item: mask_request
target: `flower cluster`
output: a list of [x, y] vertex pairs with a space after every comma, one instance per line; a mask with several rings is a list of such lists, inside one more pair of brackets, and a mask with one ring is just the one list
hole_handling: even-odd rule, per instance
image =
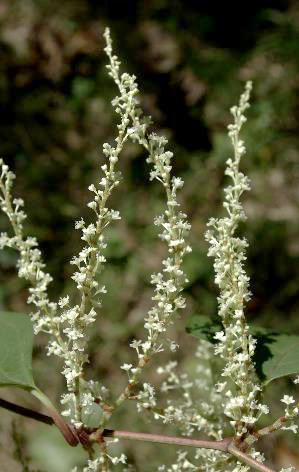
[[[148, 129], [151, 119], [143, 115], [138, 100], [138, 89], [135, 76], [127, 73], [120, 75], [119, 68], [120, 63], [117, 57], [112, 54], [112, 43], [109, 30], [105, 30], [106, 50], [110, 62], [108, 66], [109, 74], [119, 88], [120, 94], [112, 103], [116, 106], [116, 112], [127, 118], [128, 128], [127, 132], [130, 139], [137, 142], [144, 147], [148, 154], [147, 163], [153, 165], [150, 174], [150, 180], [156, 179], [162, 184], [166, 198], [166, 208], [163, 214], [155, 219], [155, 225], [162, 227], [160, 238], [168, 245], [168, 256], [163, 262], [163, 271], [152, 275], [151, 282], [154, 287], [153, 305], [145, 319], [145, 328], [148, 333], [146, 340], [135, 340], [130, 344], [136, 351], [138, 359], [137, 365], [125, 364], [121, 368], [127, 371], [129, 382], [127, 387], [117, 400], [116, 404], [120, 405], [125, 399], [130, 397], [133, 389], [138, 383], [144, 367], [153, 355], [164, 349], [161, 336], [172, 322], [177, 311], [185, 307], [185, 301], [181, 294], [184, 285], [187, 280], [182, 268], [183, 257], [192, 250], [186, 242], [186, 237], [190, 229], [190, 225], [186, 220], [186, 215], [178, 210], [177, 192], [183, 185], [182, 179], [171, 176], [171, 161], [173, 153], [164, 149], [167, 143], [166, 138], [159, 136], [155, 133], [148, 133]], [[128, 107], [128, 88], [130, 92], [130, 103], [134, 102], [134, 107]], [[170, 348], [175, 347], [170, 340]], [[144, 390], [140, 394], [139, 400], [144, 394]]]
[[195, 379], [185, 372], [179, 373], [177, 371], [178, 365], [177, 361], [170, 361], [164, 366], [160, 366], [157, 370], [158, 374], [164, 378], [160, 387], [161, 395], [166, 397], [166, 407], [153, 409], [154, 417], [163, 421], [163, 423], [174, 423], [179, 426], [183, 434], [189, 436], [196, 432], [204, 433], [211, 438], [218, 440], [222, 439], [225, 420], [221, 404], [222, 394], [213, 383], [213, 371], [211, 363], [214, 354], [212, 348], [211, 344], [204, 340], [200, 340], [195, 355], [198, 360], [196, 367], [196, 375]]
[[50, 334], [54, 336], [59, 332], [59, 318], [55, 317], [57, 310], [57, 304], [50, 301], [47, 295], [47, 288], [52, 279], [50, 275], [44, 271], [45, 264], [43, 262], [36, 238], [32, 237], [24, 237], [23, 222], [27, 217], [23, 209], [24, 203], [22, 199], [12, 197], [12, 188], [15, 175], [0, 158], [0, 167], [1, 171], [0, 182], [0, 206], [2, 210], [7, 216], [11, 224], [14, 234], [13, 236], [8, 236], [7, 233], [2, 233], [0, 237], [0, 248], [2, 249], [6, 246], [17, 250], [19, 254], [19, 259], [17, 265], [19, 277], [29, 281], [31, 286], [29, 289], [30, 295], [27, 302], [34, 304], [36, 308], [35, 312], [31, 314], [31, 318], [34, 323], [34, 330], [36, 334], [42, 331]]
[[221, 291], [218, 299], [220, 316], [225, 330], [216, 333], [215, 338], [218, 341], [215, 352], [225, 360], [225, 366], [222, 374], [228, 381], [221, 386], [226, 390], [227, 400], [223, 406], [226, 413], [239, 436], [247, 432], [248, 428], [253, 425], [262, 414], [268, 412], [268, 408], [257, 401], [258, 395], [261, 390], [256, 378], [252, 357], [255, 349], [255, 341], [250, 334], [244, 313], [245, 303], [250, 299], [249, 284], [249, 279], [244, 270], [244, 263], [246, 256], [247, 241], [235, 235], [239, 223], [246, 219], [240, 200], [241, 195], [250, 188], [248, 179], [239, 169], [240, 159], [245, 153], [244, 143], [239, 137], [240, 131], [246, 120], [244, 113], [249, 106], [249, 99], [252, 86], [251, 82], [247, 82], [244, 93], [241, 95], [239, 105], [231, 108], [231, 112], [234, 118], [234, 123], [228, 126], [229, 134], [234, 150], [234, 157], [228, 159], [225, 174], [231, 178], [232, 184], [225, 188], [225, 200], [223, 204], [228, 216], [218, 219], [212, 218], [207, 225], [212, 229], [207, 231], [206, 238], [210, 245], [208, 255], [214, 258], [215, 281]]
[[[76, 223], [75, 228], [81, 230], [82, 234], [81, 238], [86, 244], [77, 256], [72, 259], [71, 264], [75, 265], [77, 269], [72, 277], [80, 294], [80, 303], [73, 307], [69, 307], [67, 302], [61, 317], [68, 322], [64, 332], [71, 347], [72, 355], [64, 371], [67, 381], [70, 394], [62, 399], [69, 404], [80, 395], [80, 381], [83, 375], [83, 366], [88, 361], [85, 353], [87, 341], [86, 330], [88, 325], [94, 322], [96, 315], [95, 309], [101, 305], [100, 294], [106, 291], [105, 287], [101, 286], [96, 278], [106, 260], [104, 254], [106, 244], [103, 232], [108, 225], [113, 221], [120, 219], [119, 211], [108, 208], [107, 203], [112, 191], [120, 184], [121, 174], [116, 169], [120, 154], [126, 141], [133, 131], [129, 128], [131, 114], [135, 116], [138, 103], [137, 96], [138, 90], [135, 82], [135, 78], [126, 73], [119, 75], [119, 62], [116, 56], [112, 56], [111, 42], [109, 42], [109, 32], [107, 29], [105, 33], [107, 41], [107, 46], [105, 50], [112, 64], [108, 66], [109, 73], [118, 85], [120, 95], [112, 101], [116, 112], [120, 117], [120, 122], [117, 126], [118, 130], [114, 146], [105, 142], [103, 146], [103, 154], [107, 157], [107, 162], [101, 166], [103, 174], [96, 187], [93, 183], [88, 189], [93, 193], [93, 198], [87, 205], [95, 212], [95, 222], [88, 225], [82, 219]], [[75, 405], [77, 423], [80, 423], [80, 406]], [[91, 396], [91, 402], [99, 399]]]

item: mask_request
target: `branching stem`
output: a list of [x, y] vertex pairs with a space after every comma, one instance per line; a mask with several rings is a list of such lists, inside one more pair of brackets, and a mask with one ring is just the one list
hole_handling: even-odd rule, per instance
[[255, 470], [262, 472], [275, 472], [274, 470], [256, 460], [247, 454], [239, 450], [234, 443], [234, 439], [230, 437], [224, 438], [223, 440], [217, 441], [194, 439], [186, 437], [179, 437], [137, 432], [113, 430], [105, 429], [102, 434], [103, 438], [111, 437], [123, 439], [152, 442], [182, 446], [218, 450], [232, 455], [242, 462], [245, 463]]
[[[104, 431], [97, 430], [89, 436], [91, 442], [102, 442], [103, 438], [115, 438], [140, 441], [152, 442], [156, 443], [190, 447], [218, 450], [232, 455], [242, 462], [245, 463], [254, 469], [261, 472], [275, 472], [274, 470], [257, 461], [244, 452], [240, 451], [234, 443], [233, 438], [229, 437], [219, 441], [215, 441], [196, 439], [185, 437], [180, 437], [138, 432], [116, 430], [104, 429]], [[2, 399], [0, 399], [0, 406], [16, 413], [50, 425], [55, 424], [61, 431], [61, 429], [53, 417], [47, 416], [30, 409], [23, 407]], [[64, 436], [68, 443], [70, 443], [65, 435]]]

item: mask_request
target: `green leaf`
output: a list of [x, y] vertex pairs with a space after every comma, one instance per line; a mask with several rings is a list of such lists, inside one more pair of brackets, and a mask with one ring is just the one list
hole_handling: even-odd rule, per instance
[[286, 376], [299, 373], [299, 336], [283, 334], [273, 338], [271, 342], [266, 342], [271, 352], [271, 357], [264, 362], [262, 368], [264, 374], [266, 378], [264, 384], [266, 385], [275, 379]]
[[87, 410], [83, 409], [82, 414], [82, 420], [85, 425], [86, 426], [92, 428], [98, 428], [101, 424], [104, 418], [104, 414], [103, 410], [99, 404], [95, 403], [94, 402], [90, 408], [90, 406], [86, 409]]
[[27, 389], [35, 388], [32, 371], [33, 326], [27, 315], [12, 312], [0, 311], [0, 387], [5, 386], [15, 386]]
[[206, 315], [200, 314], [195, 314], [190, 317], [187, 323], [186, 330], [191, 335], [200, 339], [204, 339], [212, 343], [215, 343], [214, 335], [219, 331], [223, 329], [222, 323], [217, 320], [213, 320]]

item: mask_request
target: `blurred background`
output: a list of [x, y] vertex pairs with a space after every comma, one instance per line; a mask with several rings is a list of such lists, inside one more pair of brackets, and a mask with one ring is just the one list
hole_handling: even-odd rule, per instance
[[[92, 216], [85, 204], [91, 199], [87, 186], [99, 179], [99, 167], [103, 162], [102, 143], [113, 140], [115, 133], [115, 117], [110, 102], [117, 90], [105, 70], [106, 59], [102, 34], [105, 26], [110, 25], [115, 50], [123, 64], [123, 70], [136, 74], [140, 88], [142, 107], [154, 120], [155, 128], [166, 135], [175, 157], [174, 172], [186, 181], [180, 196], [183, 211], [189, 215], [192, 223], [191, 241], [193, 252], [186, 261], [185, 268], [190, 281], [186, 289], [187, 307], [172, 335], [182, 348], [173, 357], [189, 368], [192, 363], [197, 340], [185, 332], [188, 317], [196, 313], [215, 316], [217, 309], [212, 263], [207, 257], [207, 245], [203, 237], [209, 217], [220, 215], [225, 161], [232, 154], [226, 128], [231, 119], [229, 108], [236, 103], [246, 80], [253, 79], [254, 87], [248, 118], [243, 134], [249, 152], [242, 165], [252, 182], [252, 191], [243, 197], [248, 219], [242, 230], [249, 240], [248, 265], [253, 295], [247, 310], [249, 321], [288, 333], [299, 333], [298, 307], [299, 261], [299, 3], [295, 0], [262, 0], [243, 3], [197, 0], [108, 0], [0, 0], [0, 154], [17, 174], [16, 195], [24, 198], [28, 216], [26, 232], [37, 236], [49, 270], [56, 281], [50, 286], [53, 298], [74, 292], [69, 261], [80, 249], [80, 233], [74, 230], [74, 221], [82, 216], [88, 221]], [[166, 248], [157, 239], [153, 218], [162, 208], [160, 187], [149, 182], [143, 149], [130, 143], [123, 152], [120, 164], [124, 179], [110, 203], [121, 212], [122, 220], [108, 230], [107, 266], [100, 276], [107, 289], [97, 326], [90, 334], [90, 375], [103, 379], [116, 395], [127, 381], [119, 369], [120, 364], [134, 360], [134, 352], [127, 347], [133, 337], [142, 336], [143, 319], [151, 304], [150, 273], [158, 270]], [[82, 459], [82, 454], [66, 446], [50, 427], [42, 427], [29, 420], [11, 424], [13, 415], [1, 410], [0, 461], [6, 472], [24, 471], [65, 472]], [[26, 284], [17, 278], [15, 268], [16, 254], [3, 250], [0, 254], [0, 308], [29, 313]], [[59, 361], [44, 355], [45, 338], [38, 337], [34, 352], [34, 368], [38, 385], [57, 403], [64, 386]], [[122, 448], [138, 470], [153, 470], [157, 464], [170, 462], [176, 455], [171, 447], [146, 445], [122, 444]], [[270, 462], [277, 468], [292, 464], [299, 467], [298, 441], [284, 432], [264, 443]], [[173, 432], [170, 427], [137, 416], [133, 408], [124, 408], [113, 427], [165, 433]], [[281, 414], [280, 392], [294, 389], [288, 379], [275, 382], [266, 392], [273, 418]], [[34, 404], [25, 394], [4, 390], [2, 395], [29, 406]], [[15, 460], [18, 455], [31, 457], [31, 469]], [[7, 231], [7, 220], [0, 215], [0, 231]], [[154, 369], [162, 360], [157, 358], [151, 369], [151, 379], [155, 381]], [[149, 466], [143, 462], [145, 454], [154, 457]]]

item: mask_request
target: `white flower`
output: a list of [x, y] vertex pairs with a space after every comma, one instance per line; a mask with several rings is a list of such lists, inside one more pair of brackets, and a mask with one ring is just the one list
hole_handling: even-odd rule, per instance
[[226, 337], [223, 331], [219, 331], [221, 332], [216, 332], [214, 336], [214, 339], [224, 342], [226, 339]]
[[67, 297], [60, 298], [58, 304], [61, 308], [63, 308], [69, 304], [69, 296], [65, 296]]
[[281, 400], [281, 402], [285, 403], [286, 405], [290, 405], [294, 403], [295, 403], [295, 399], [291, 396], [285, 394]]
[[113, 457], [109, 455], [107, 455], [107, 456], [113, 464], [113, 465], [117, 465], [117, 464], [121, 463], [125, 464], [127, 460], [127, 456], [126, 458], [125, 454], [121, 454], [121, 456], [120, 457], [114, 456], [116, 457]]
[[92, 460], [88, 460], [88, 466], [86, 467], [84, 467], [83, 472], [100, 472], [104, 460], [103, 456]]
[[295, 434], [297, 434], [298, 429], [298, 425], [296, 425], [293, 423], [291, 423], [291, 424], [287, 426], [283, 426], [281, 429], [285, 430], [289, 430], [293, 432]]
[[130, 371], [132, 368], [133, 367], [132, 364], [130, 364], [124, 363], [120, 368], [126, 371]]
[[83, 219], [81, 217], [81, 220], [75, 222], [75, 229], [82, 229], [84, 227], [85, 223]]

